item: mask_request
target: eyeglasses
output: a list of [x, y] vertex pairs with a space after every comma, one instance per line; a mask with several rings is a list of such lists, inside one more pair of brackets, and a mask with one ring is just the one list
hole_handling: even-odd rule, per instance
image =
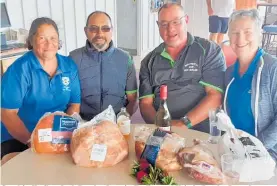
[[159, 27], [164, 29], [168, 28], [170, 23], [174, 26], [177, 26], [181, 24], [182, 23], [182, 19], [186, 16], [182, 16], [181, 18], [166, 22], [167, 21], [159, 22], [157, 20], [157, 23]]
[[100, 28], [102, 32], [110, 32], [112, 28], [113, 27], [105, 26], [100, 27], [98, 26], [88, 26], [90, 27], [85, 27], [89, 32], [94, 33], [98, 33], [100, 30]]

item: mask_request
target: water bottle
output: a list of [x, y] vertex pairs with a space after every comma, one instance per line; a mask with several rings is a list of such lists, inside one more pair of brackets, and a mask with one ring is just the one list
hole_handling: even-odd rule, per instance
[[121, 111], [117, 114], [117, 123], [121, 132], [125, 138], [127, 141], [128, 139], [130, 134], [130, 130], [131, 124], [130, 115], [127, 111], [125, 107], [123, 107], [122, 109], [121, 107]]

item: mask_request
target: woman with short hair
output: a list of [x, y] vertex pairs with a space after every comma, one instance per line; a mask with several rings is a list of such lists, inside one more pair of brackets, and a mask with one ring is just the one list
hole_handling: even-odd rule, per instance
[[264, 51], [263, 49], [259, 47], [261, 43], [261, 26], [262, 22], [259, 16], [258, 11], [253, 9], [254, 10], [242, 10], [232, 13], [229, 22], [229, 29], [228, 33], [230, 40], [230, 45], [238, 58], [235, 64], [228, 68], [225, 74], [225, 79], [226, 89], [225, 93], [224, 106], [227, 112], [236, 128], [243, 130], [254, 136], [258, 137], [275, 160], [277, 160], [277, 59]]

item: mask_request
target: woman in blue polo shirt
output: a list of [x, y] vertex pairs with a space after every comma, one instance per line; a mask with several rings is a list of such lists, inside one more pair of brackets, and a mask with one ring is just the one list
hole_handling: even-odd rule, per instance
[[254, 136], [258, 137], [275, 160], [277, 160], [277, 59], [264, 51], [263, 49], [259, 48], [261, 36], [261, 21], [257, 10], [242, 10], [233, 13], [230, 18], [229, 25], [229, 32], [230, 44], [237, 56], [237, 60], [235, 64], [227, 69], [225, 77], [226, 90], [225, 94], [224, 105], [227, 112], [236, 128], [243, 130]]
[[63, 111], [70, 115], [75, 112], [79, 113], [80, 107], [80, 85], [76, 64], [69, 58], [56, 53], [60, 47], [58, 28], [55, 22], [51, 19], [42, 17], [35, 19], [32, 23], [27, 41], [27, 47], [31, 50], [15, 61], [8, 69], [2, 77], [1, 104], [2, 121], [1, 126], [1, 154], [2, 164], [14, 156], [18, 153], [27, 149], [30, 136], [38, 121], [46, 112]]

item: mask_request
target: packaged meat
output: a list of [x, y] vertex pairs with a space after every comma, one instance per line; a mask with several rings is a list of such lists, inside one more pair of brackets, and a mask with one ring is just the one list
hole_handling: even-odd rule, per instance
[[74, 163], [79, 166], [88, 167], [106, 167], [113, 166], [120, 162], [128, 156], [128, 144], [126, 140], [120, 131], [116, 124], [109, 121], [102, 121], [96, 125], [83, 127], [74, 131], [71, 142], [71, 152]]
[[223, 184], [224, 182], [224, 177], [220, 168], [211, 151], [203, 144], [199, 141], [198, 140], [194, 140], [194, 145], [191, 147], [186, 147], [184, 148], [178, 153], [179, 161], [181, 164], [187, 171], [191, 177], [201, 182], [207, 183], [210, 184]]
[[40, 119], [31, 135], [31, 148], [34, 152], [41, 153], [63, 153], [69, 151], [70, 142], [73, 130], [77, 128], [78, 120], [70, 116], [69, 116], [63, 112], [56, 112], [52, 113], [47, 113]]
[[158, 167], [165, 171], [174, 171], [182, 169], [182, 167], [178, 161], [177, 154], [179, 150], [185, 146], [185, 139], [174, 133], [162, 131], [158, 129], [155, 129], [144, 126], [140, 126], [135, 128], [134, 136], [135, 138], [135, 149], [136, 155], [139, 160], [141, 158], [145, 159], [154, 166]]
[[82, 123], [78, 127], [73, 133], [70, 147], [73, 160], [76, 165], [86, 167], [108, 167], [113, 166], [125, 159], [128, 155], [128, 144], [126, 140], [122, 134], [118, 126], [115, 122], [116, 119], [115, 114], [111, 106], [109, 107], [90, 121]]

